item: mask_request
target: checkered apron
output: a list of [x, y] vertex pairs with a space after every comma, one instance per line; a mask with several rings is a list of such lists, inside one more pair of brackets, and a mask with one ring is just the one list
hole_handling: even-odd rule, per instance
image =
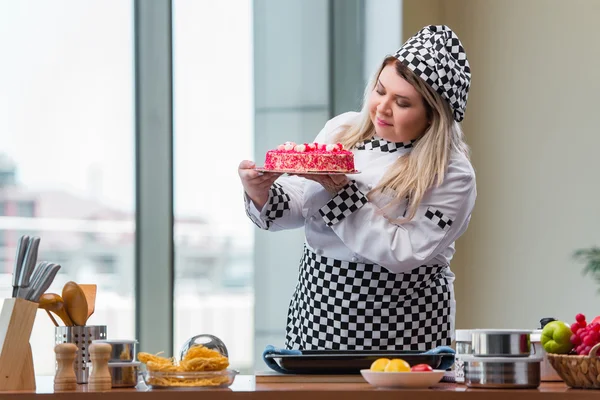
[[391, 273], [379, 265], [342, 261], [317, 255], [305, 246], [299, 270], [299, 280], [289, 306], [286, 333], [286, 348], [305, 350], [400, 350], [426, 351], [438, 346], [451, 344], [451, 289], [443, 271], [448, 266], [432, 265], [423, 265], [408, 273]]

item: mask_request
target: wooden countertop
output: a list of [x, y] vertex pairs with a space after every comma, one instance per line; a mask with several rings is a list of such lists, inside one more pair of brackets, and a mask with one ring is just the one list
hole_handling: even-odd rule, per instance
[[226, 389], [177, 390], [150, 390], [142, 383], [135, 389], [115, 389], [105, 392], [89, 392], [86, 385], [78, 385], [78, 391], [53, 393], [53, 377], [37, 377], [37, 393], [25, 392], [8, 392], [0, 393], [0, 400], [73, 400], [77, 399], [88, 400], [163, 400], [175, 398], [179, 400], [197, 400], [199, 396], [205, 399], [223, 400], [248, 399], [270, 400], [281, 399], [284, 395], [286, 400], [328, 400], [332, 398], [348, 400], [408, 399], [413, 400], [473, 400], [477, 399], [494, 400], [525, 400], [548, 399], [555, 400], [564, 399], [575, 400], [600, 399], [600, 390], [588, 390], [570, 389], [563, 383], [544, 383], [537, 389], [520, 390], [512, 389], [470, 389], [463, 385], [445, 383], [441, 383], [430, 389], [378, 389], [366, 383], [256, 383], [254, 376], [243, 375], [237, 377], [233, 385]]

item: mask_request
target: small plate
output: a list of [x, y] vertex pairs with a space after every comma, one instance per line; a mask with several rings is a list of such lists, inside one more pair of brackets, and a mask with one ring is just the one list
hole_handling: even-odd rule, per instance
[[428, 388], [440, 382], [444, 376], [445, 371], [441, 370], [434, 370], [430, 372], [378, 372], [367, 369], [362, 369], [360, 372], [367, 382], [374, 386], [384, 388]]
[[306, 171], [284, 170], [280, 170], [266, 169], [261, 167], [259, 168], [255, 168], [256, 171], [261, 172], [270, 172], [287, 174], [308, 175], [347, 175], [358, 174], [361, 172], [357, 170], [348, 172], [336, 171]]

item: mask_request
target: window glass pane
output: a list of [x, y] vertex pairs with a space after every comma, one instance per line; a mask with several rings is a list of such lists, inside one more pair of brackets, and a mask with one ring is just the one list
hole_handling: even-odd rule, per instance
[[[63, 266], [49, 291], [60, 294], [66, 281], [98, 284], [95, 311], [88, 323], [106, 325], [109, 338], [135, 338], [134, 275], [134, 201], [133, 22], [132, 2], [120, 0], [88, 0], [22, 1], [0, 0], [0, 48], [3, 54], [0, 70], [0, 133], [2, 140], [0, 157], [0, 299], [10, 298], [15, 250], [19, 237], [24, 234], [41, 236], [39, 259], [58, 263]], [[39, 375], [54, 375], [54, 327], [47, 315], [39, 310], [31, 338], [35, 371]]]
[[215, 1], [175, 0], [173, 21], [174, 43], [174, 126], [175, 237], [176, 255], [174, 354], [178, 354], [181, 346], [191, 336], [203, 333], [213, 334], [221, 338], [228, 348], [232, 367], [243, 370], [252, 366], [253, 342], [253, 309], [252, 264], [253, 230], [245, 215], [241, 188], [236, 168], [241, 159], [250, 159], [253, 151], [252, 34], [251, 24], [252, 9], [250, 0], [227, 0]]

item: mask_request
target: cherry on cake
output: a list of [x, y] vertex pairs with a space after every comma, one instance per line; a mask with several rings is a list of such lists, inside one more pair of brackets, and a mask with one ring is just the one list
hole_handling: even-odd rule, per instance
[[355, 170], [353, 153], [343, 148], [342, 143], [330, 144], [310, 143], [298, 144], [291, 142], [286, 142], [275, 149], [267, 151], [266, 155], [264, 168], [270, 170], [298, 172], [354, 172]]

